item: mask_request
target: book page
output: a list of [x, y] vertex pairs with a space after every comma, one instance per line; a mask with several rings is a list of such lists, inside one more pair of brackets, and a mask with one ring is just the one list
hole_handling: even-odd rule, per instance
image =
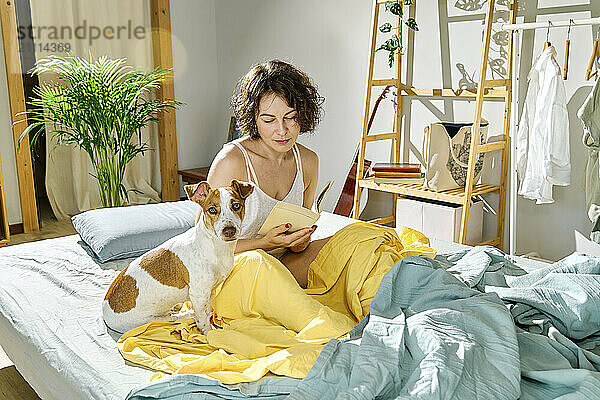
[[278, 226], [289, 223], [291, 226], [288, 232], [292, 233], [304, 228], [311, 227], [319, 219], [319, 214], [301, 206], [280, 201], [276, 205], [266, 219], [259, 231], [258, 234], [263, 235], [272, 229]]

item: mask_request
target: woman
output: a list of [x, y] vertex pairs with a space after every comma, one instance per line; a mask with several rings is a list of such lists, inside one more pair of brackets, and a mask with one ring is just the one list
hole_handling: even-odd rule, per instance
[[241, 138], [225, 145], [213, 160], [208, 177], [209, 184], [213, 187], [227, 187], [233, 179], [252, 182], [257, 186], [246, 202], [246, 215], [243, 222], [241, 239], [237, 242], [236, 253], [258, 249], [268, 251], [281, 248], [289, 249], [281, 260], [292, 273], [301, 286], [306, 287], [308, 266], [327, 239], [311, 243], [311, 235], [316, 226], [305, 228], [293, 233], [287, 233], [289, 223], [274, 228], [262, 237], [258, 237], [258, 231], [277, 202], [284, 201], [309, 208], [313, 205], [318, 179], [318, 158], [315, 152], [297, 142], [299, 134], [313, 131], [318, 123], [322, 114], [322, 99], [308, 76], [290, 64], [279, 60], [272, 60], [255, 66], [240, 80], [237, 90], [232, 99], [232, 106], [238, 127], [245, 135]]

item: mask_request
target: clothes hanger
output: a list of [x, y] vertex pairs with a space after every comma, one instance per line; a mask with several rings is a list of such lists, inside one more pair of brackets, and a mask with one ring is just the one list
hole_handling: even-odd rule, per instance
[[575, 23], [574, 22], [573, 19], [569, 19], [569, 24], [566, 42], [565, 46], [565, 58], [563, 76], [563, 80], [567, 80], [568, 72], [568, 68], [570, 52], [570, 40], [571, 24]]
[[548, 27], [547, 32], [546, 41], [544, 45], [544, 50], [551, 46], [551, 42], [549, 40], [550, 27], [552, 26], [552, 22], [550, 21], [548, 21]]
[[597, 34], [597, 37], [594, 42], [593, 46], [592, 55], [589, 62], [586, 74], [586, 80], [590, 80], [593, 77], [598, 74], [598, 70], [597, 70], [593, 73], [592, 74], [592, 70], [596, 61], [599, 57], [599, 51], [600, 39], [598, 39], [598, 33], [600, 33], [600, 29]]

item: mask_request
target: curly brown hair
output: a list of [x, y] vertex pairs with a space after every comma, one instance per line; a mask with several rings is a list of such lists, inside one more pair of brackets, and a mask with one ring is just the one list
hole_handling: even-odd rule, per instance
[[286, 99], [288, 106], [296, 110], [301, 133], [313, 131], [321, 120], [323, 113], [322, 105], [324, 98], [319, 95], [316, 86], [306, 74], [290, 64], [276, 59], [255, 66], [244, 76], [239, 81], [231, 101], [231, 105], [237, 125], [238, 130], [254, 139], [260, 138], [256, 122], [258, 111], [259, 103], [263, 95], [273, 93]]

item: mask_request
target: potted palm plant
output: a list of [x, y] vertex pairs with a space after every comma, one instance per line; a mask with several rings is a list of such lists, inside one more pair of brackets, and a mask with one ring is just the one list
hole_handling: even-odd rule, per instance
[[126, 66], [126, 59], [112, 59], [103, 55], [95, 61], [73, 56], [63, 57], [52, 55], [37, 62], [33, 73], [53, 73], [59, 81], [34, 88], [35, 98], [28, 103], [34, 108], [26, 113], [29, 124], [20, 137], [19, 142], [33, 132], [32, 143], [36, 141], [43, 130], [50, 135], [55, 135], [58, 144], [72, 145], [81, 148], [90, 156], [103, 207], [121, 206], [128, 197], [127, 191], [122, 183], [127, 165], [136, 156], [150, 150], [148, 144], [142, 141], [142, 129], [150, 123], [158, 121], [160, 112], [179, 107], [182, 103], [169, 99], [153, 99], [153, 93], [171, 71], [158, 68], [145, 73]]

